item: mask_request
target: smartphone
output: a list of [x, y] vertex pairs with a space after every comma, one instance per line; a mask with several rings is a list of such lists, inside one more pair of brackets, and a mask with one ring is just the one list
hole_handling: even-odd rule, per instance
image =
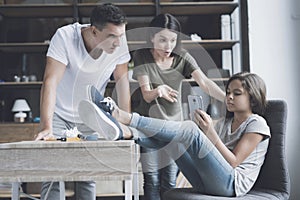
[[196, 109], [203, 109], [203, 101], [202, 96], [196, 95], [188, 95], [188, 98], [189, 112], [191, 120], [193, 120], [194, 116], [194, 113]]

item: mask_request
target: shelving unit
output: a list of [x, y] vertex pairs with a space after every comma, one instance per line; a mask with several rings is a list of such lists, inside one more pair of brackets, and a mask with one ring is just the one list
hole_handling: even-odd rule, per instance
[[[45, 63], [45, 56], [51, 37], [59, 26], [77, 21], [83, 21], [88, 18], [93, 7], [100, 3], [73, 0], [59, 3], [37, 3], [31, 4], [27, 3], [11, 4], [6, 0], [6, 4], [0, 4], [0, 13], [1, 17], [0, 24], [0, 59], [4, 60], [0, 66], [1, 71], [5, 72], [0, 77], [0, 79], [5, 82], [0, 84], [0, 100], [7, 100], [5, 106], [12, 107], [12, 99], [8, 99], [4, 97], [3, 92], [15, 92], [26, 95], [36, 93], [36, 89], [39, 89], [40, 83], [18, 83], [12, 84], [12, 78], [14, 74], [24, 73], [21, 68], [25, 65], [29, 68], [29, 73], [33, 73], [37, 72], [38, 81], [41, 81]], [[227, 50], [231, 52], [231, 61], [240, 71], [247, 70], [248, 63], [247, 37], [243, 37], [247, 34], [247, 20], [245, 14], [247, 6], [246, 1], [236, 0], [202, 1], [197, 2], [189, 1], [176, 2], [159, 0], [147, 1], [136, 2], [125, 1], [115, 2], [127, 15], [129, 20], [128, 28], [133, 24], [140, 19], [145, 24], [139, 24], [134, 27], [143, 27], [147, 26], [146, 22], [158, 13], [170, 13], [178, 17], [182, 24], [184, 32], [187, 36], [194, 31], [197, 26], [201, 27], [202, 40], [199, 41], [183, 40], [183, 47], [191, 51], [197, 50], [200, 46], [210, 54], [215, 63], [216, 67], [222, 68], [222, 51]], [[231, 26], [231, 38], [221, 39], [221, 15], [227, 15], [232, 16], [232, 13], [237, 13], [238, 19], [234, 23], [240, 25], [237, 36], [232, 36], [233, 30]], [[129, 49], [136, 49], [146, 44], [144, 41], [136, 40], [128, 40]], [[40, 101], [36, 100], [32, 106], [35, 116], [39, 114], [38, 106]], [[21, 58], [25, 54], [28, 56], [27, 63], [22, 63]], [[9, 23], [15, 23], [21, 27], [19, 32], [18, 26], [11, 27]], [[10, 121], [12, 115], [8, 115], [3, 121]], [[4, 108], [4, 113], [9, 113], [10, 108]], [[42, 27], [47, 27], [39, 34], [37, 33]], [[31, 92], [27, 93], [21, 90], [30, 89], [31, 86]], [[194, 27], [185, 27], [186, 22]], [[208, 18], [209, 24], [203, 24]], [[205, 73], [207, 66], [202, 66]], [[33, 97], [29, 95], [30, 101]], [[233, 63], [236, 59], [238, 63]], [[201, 21], [202, 18], [206, 19]]]
[[[0, 52], [19, 53], [35, 53], [39, 52], [42, 53], [46, 53], [49, 43], [45, 42], [29, 42], [25, 43], [0, 43]], [[224, 40], [218, 39], [216, 40], [204, 40], [198, 41], [184, 40], [182, 41], [183, 47], [187, 49], [196, 48], [200, 45], [204, 48], [207, 49], [230, 49], [236, 44], [240, 42], [236, 40]], [[145, 41], [128, 41], [128, 45], [130, 49], [133, 49], [138, 48], [146, 44]]]
[[41, 52], [39, 53], [44, 53], [47, 51], [48, 47], [49, 44], [45, 42], [28, 42], [16, 43], [10, 42], [12, 43], [0, 43], [0, 52], [13, 53], [36, 53]]
[[[149, 2], [128, 2], [120, 1], [120, 3], [117, 3], [116, 1], [115, 5], [116, 5], [122, 9], [127, 16], [134, 17], [140, 17], [151, 16], [149, 17], [155, 16], [156, 12], [156, 7], [155, 3]], [[79, 3], [77, 4], [78, 12], [77, 10], [79, 19], [80, 18], [83, 17], [89, 17], [92, 10], [97, 4], [93, 3]]]
[[61, 4], [8, 4], [0, 5], [0, 12], [3, 17], [17, 18], [24, 17], [28, 18], [33, 17], [31, 18], [38, 17], [42, 18], [55, 17], [71, 17], [74, 15], [73, 4], [63, 4], [59, 3]]
[[171, 13], [178, 16], [179, 15], [195, 15], [199, 14], [203, 15], [206, 14], [229, 14], [233, 12], [238, 6], [238, 3], [233, 1], [217, 1], [213, 2], [211, 1], [209, 2], [161, 2], [160, 5], [162, 14], [163, 13]]
[[[36, 88], [34, 84], [30, 83], [25, 87], [18, 87], [18, 84], [23, 85], [23, 83], [10, 84], [14, 74], [23, 73], [20, 68], [25, 65], [29, 66], [31, 72], [37, 71], [39, 81], [41, 81], [45, 63], [44, 58], [46, 52], [51, 38], [58, 26], [76, 21], [83, 21], [88, 18], [93, 7], [102, 2], [96, 3], [75, 0], [58, 3], [37, 3], [31, 4], [27, 3], [11, 4], [6, 0], [6, 4], [0, 4], [0, 13], [1, 17], [0, 24], [0, 59], [4, 60], [0, 66], [3, 73], [0, 79], [8, 83], [4, 84], [0, 83], [0, 92], [9, 88], [15, 87], [19, 90], [33, 86]], [[170, 13], [178, 17], [181, 21], [183, 28], [187, 21], [192, 21], [187, 23], [189, 27], [183, 30], [185, 34], [201, 29], [202, 40], [198, 41], [184, 40], [183, 47], [191, 51], [201, 47], [208, 51], [218, 68], [222, 68], [222, 50], [229, 50], [231, 53], [231, 62], [239, 71], [248, 70], [249, 63], [248, 63], [247, 26], [247, 1], [237, 0], [201, 1], [197, 2], [191, 1], [184, 1], [180, 2], [153, 0], [154, 1], [127, 2], [121, 1], [116, 3], [127, 15], [130, 22], [128, 27], [139, 19], [146, 21], [150, 19], [158, 13]], [[232, 35], [234, 31], [231, 26], [230, 38], [221, 39], [221, 15], [227, 15], [232, 16], [233, 13], [237, 13], [238, 19], [230, 19], [232, 26], [234, 20], [235, 25], [239, 24], [236, 36]], [[140, 41], [128, 40], [129, 49], [136, 49], [144, 45], [145, 41]], [[21, 56], [25, 54], [28, 56], [27, 63], [21, 63]], [[52, 27], [42, 31], [43, 34], [36, 34], [43, 26]], [[17, 30], [18, 26], [11, 27], [10, 22], [15, 23], [24, 29]], [[25, 21], [26, 19], [35, 21], [33, 23]], [[61, 22], [51, 24], [51, 20]], [[202, 24], [206, 19], [208, 24]], [[5, 99], [1, 94], [0, 100]], [[39, 104], [36, 100], [34, 107]], [[145, 23], [139, 26], [148, 26]], [[236, 71], [231, 65], [232, 71]], [[8, 117], [4, 120], [8, 120], [12, 117]], [[203, 71], [207, 70], [205, 65]], [[38, 115], [38, 110], [34, 113]], [[63, 22], [61, 19], [67, 19]], [[31, 26], [27, 27], [28, 23]], [[24, 30], [27, 31], [24, 35]], [[6, 108], [5, 112], [9, 111]], [[8, 102], [6, 105], [10, 106]], [[199, 26], [200, 28], [194, 29]]]

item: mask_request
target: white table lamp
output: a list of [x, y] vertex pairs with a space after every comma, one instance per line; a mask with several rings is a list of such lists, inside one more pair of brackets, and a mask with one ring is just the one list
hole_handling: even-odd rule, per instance
[[27, 114], [23, 112], [31, 111], [30, 110], [30, 108], [28, 104], [25, 99], [16, 99], [12, 108], [12, 112], [16, 112], [14, 116], [14, 121], [17, 122], [25, 122], [25, 118], [27, 117]]

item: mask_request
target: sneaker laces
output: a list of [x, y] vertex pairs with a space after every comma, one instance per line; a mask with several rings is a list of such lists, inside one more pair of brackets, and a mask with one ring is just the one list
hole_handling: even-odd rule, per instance
[[104, 109], [105, 111], [110, 113], [111, 115], [112, 113], [115, 108], [116, 104], [112, 98], [108, 97], [104, 98], [101, 102], [100, 100], [100, 105], [101, 103], [103, 107], [104, 105]]

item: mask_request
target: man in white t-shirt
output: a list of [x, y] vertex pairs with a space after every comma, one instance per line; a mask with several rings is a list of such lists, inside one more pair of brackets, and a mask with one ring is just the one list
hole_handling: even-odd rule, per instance
[[[65, 135], [66, 130], [77, 128], [83, 134], [93, 134], [93, 131], [83, 124], [78, 115], [78, 105], [81, 100], [89, 98], [86, 89], [88, 85], [94, 85], [103, 95], [107, 84], [112, 74], [116, 82], [116, 90], [120, 107], [130, 112], [130, 95], [128, 78], [127, 74], [128, 70], [127, 65], [130, 58], [125, 34], [126, 18], [123, 12], [117, 7], [112, 4], [104, 4], [95, 8], [92, 12], [90, 20], [91, 24], [82, 24], [76, 23], [59, 28], [54, 35], [51, 40], [47, 55], [46, 65], [43, 83], [41, 90], [40, 109], [41, 120], [40, 125], [41, 129], [35, 140], [46, 139], [50, 137], [61, 137]], [[95, 190], [95, 182], [79, 182], [75, 183], [75, 191], [76, 199], [92, 200], [96, 199]], [[59, 199], [59, 187], [57, 182], [53, 183], [46, 182], [42, 184], [41, 199], [54, 200]]]

